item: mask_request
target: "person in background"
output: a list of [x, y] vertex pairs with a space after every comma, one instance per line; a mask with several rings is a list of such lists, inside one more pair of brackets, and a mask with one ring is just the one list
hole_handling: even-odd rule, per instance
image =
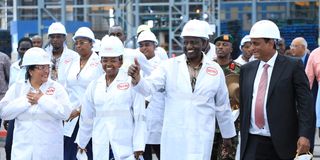
[[[160, 44], [158, 44], [155, 50], [155, 52], [156, 56], [160, 58], [162, 60], [166, 60], [168, 59], [168, 55], [166, 51], [161, 47], [158, 45]], [[138, 38], [140, 34], [144, 31], [151, 31], [151, 28], [147, 25], [143, 24], [143, 25], [138, 26], [137, 31], [137, 36]]]
[[50, 67], [51, 63], [49, 55], [42, 49], [37, 47], [34, 47], [27, 50], [23, 58], [22, 66], [26, 68], [26, 72], [25, 81], [19, 81], [15, 83], [10, 87], [5, 96], [0, 102], [0, 115], [3, 119], [8, 120], [15, 119], [15, 127], [13, 137], [13, 141], [11, 157], [14, 160], [63, 160], [63, 125], [62, 121], [67, 119], [71, 112], [71, 105], [67, 93], [63, 87], [63, 86], [49, 78]]
[[298, 37], [294, 39], [293, 39], [291, 43], [290, 48], [291, 56], [298, 58], [300, 58], [302, 61], [305, 67], [306, 65], [309, 57], [308, 50], [308, 45], [306, 40], [302, 37]]
[[202, 29], [206, 30], [209, 37], [209, 39], [207, 39], [205, 46], [203, 50], [203, 51], [210, 60], [212, 60], [216, 59], [217, 55], [216, 54], [216, 49], [214, 44], [210, 42], [210, 36], [211, 38], [214, 34], [214, 33], [211, 28], [208, 22], [206, 21], [199, 21], [204, 24], [198, 26], [201, 27], [205, 27]]
[[[224, 73], [225, 77], [226, 76], [233, 74], [237, 74], [238, 75], [240, 71], [240, 64], [236, 63], [233, 59], [232, 61], [231, 55], [233, 51], [233, 46], [234, 40], [232, 36], [228, 34], [223, 34], [215, 38], [214, 43], [215, 44], [217, 57], [214, 61], [218, 63], [222, 69]], [[232, 145], [229, 149], [227, 145], [226, 147], [223, 142], [224, 140], [222, 136], [221, 132], [219, 128], [221, 126], [217, 126], [216, 128], [212, 154], [211, 159], [214, 160], [226, 160], [235, 159], [236, 149], [238, 142], [238, 141], [237, 137], [233, 137], [232, 140]], [[239, 130], [239, 121], [237, 117], [235, 118], [232, 117], [232, 119], [236, 119], [235, 124], [236, 131], [238, 134]], [[233, 110], [237, 108], [231, 108]]]
[[280, 41], [279, 39], [278, 46], [278, 50], [279, 54], [284, 55], [286, 55], [286, 45], [285, 40], [282, 36]]
[[174, 58], [165, 61], [153, 71], [150, 76], [143, 78], [140, 75], [140, 68], [138, 60], [129, 68], [128, 73], [132, 78], [131, 82], [134, 87], [134, 89], [145, 96], [149, 96], [156, 92], [161, 92], [165, 93], [165, 108], [161, 140], [161, 159], [168, 160], [172, 159], [183, 160], [193, 159], [194, 160], [209, 160], [211, 155], [215, 128], [215, 120], [217, 119], [226, 146], [231, 146], [231, 138], [236, 135], [234, 124], [232, 119], [227, 86], [226, 86], [224, 73], [219, 65], [215, 62], [207, 58], [202, 51], [206, 40], [204, 40], [209, 38], [206, 30], [201, 29], [199, 20], [190, 20], [185, 25], [181, 34], [183, 38], [184, 50], [184, 54]]
[[248, 63], [250, 58], [251, 58], [252, 54], [251, 39], [250, 41], [249, 35], [247, 35], [243, 37], [241, 41], [240, 46], [239, 45], [240, 51], [243, 53], [234, 61], [237, 63], [241, 65], [245, 65], [243, 64]]
[[312, 104], [312, 95], [308, 84], [308, 80], [301, 60], [295, 59], [279, 54], [277, 50], [277, 41], [280, 40], [280, 32], [278, 26], [273, 22], [269, 20], [262, 20], [257, 22], [252, 26], [249, 36], [251, 39], [253, 49], [253, 53], [258, 60], [246, 64], [241, 67], [240, 76], [240, 134], [241, 132], [240, 160], [269, 159], [275, 160], [294, 159], [295, 156], [309, 152], [310, 144], [309, 135], [314, 134], [314, 129], [313, 125], [314, 119], [314, 108]]
[[41, 36], [40, 35], [36, 35], [31, 38], [33, 45], [33, 47], [37, 47], [42, 48], [43, 44], [43, 41]]
[[[32, 42], [29, 37], [24, 37], [19, 40], [18, 45], [17, 51], [18, 53], [19, 59], [10, 66], [10, 74], [9, 87], [16, 82], [20, 81], [24, 81], [25, 79], [26, 70], [25, 67], [22, 67], [23, 59], [25, 52], [32, 47]], [[7, 128], [7, 134], [5, 146], [6, 158], [7, 160], [11, 160], [11, 154], [13, 138], [14, 126], [14, 120], [9, 120], [11, 121], [4, 121], [4, 126], [6, 130]]]
[[[159, 160], [160, 158], [160, 145], [161, 133], [163, 124], [164, 104], [164, 93], [160, 92], [155, 92], [152, 96], [146, 97], [146, 108], [147, 130], [147, 138], [145, 151], [143, 155], [144, 160], [152, 160], [152, 150], [156, 155]], [[158, 42], [154, 34], [150, 31], [147, 30], [140, 33], [137, 41], [139, 46], [140, 52], [144, 54], [154, 69], [160, 65], [163, 60], [156, 56], [155, 51]]]
[[[137, 49], [125, 48], [125, 51], [123, 57], [123, 63], [122, 67], [126, 67], [127, 68], [132, 64], [134, 63], [134, 58], [137, 58], [145, 75], [149, 75], [153, 69], [153, 68], [144, 55]], [[110, 27], [108, 36], [113, 36], [117, 37], [124, 43], [126, 39], [126, 36], [121, 26], [116, 25], [112, 27]]]
[[[75, 49], [79, 55], [79, 57], [74, 59], [71, 63], [67, 71], [68, 75], [66, 75], [66, 82], [65, 86], [69, 96], [73, 109], [71, 114], [64, 127], [64, 160], [76, 160], [77, 149], [77, 145], [75, 141], [79, 126], [78, 119], [81, 112], [82, 106], [81, 102], [84, 96], [86, 89], [90, 82], [96, 79], [101, 76], [104, 72], [101, 65], [99, 56], [93, 52], [92, 48], [95, 42], [95, 38], [94, 34], [90, 28], [86, 27], [80, 27], [75, 33], [73, 39], [75, 43]], [[91, 140], [86, 147], [87, 152], [89, 160], [92, 160], [92, 145]]]
[[142, 156], [145, 146], [145, 134], [146, 130], [144, 97], [133, 90], [130, 83], [131, 79], [127, 74], [127, 69], [121, 67], [123, 62], [124, 47], [122, 42], [117, 37], [111, 36], [105, 36], [102, 40], [100, 53], [101, 61], [105, 73], [95, 80], [90, 83], [86, 91], [84, 96], [80, 118], [80, 126], [76, 141], [79, 147], [79, 151], [78, 154], [82, 154], [86, 151], [85, 147], [88, 143], [91, 137], [93, 142], [93, 160], [109, 160], [109, 152], [111, 147], [115, 158], [115, 160], [135, 160]]
[[78, 58], [79, 55], [74, 51], [70, 49], [68, 49], [66, 44], [65, 44], [67, 33], [64, 25], [59, 22], [54, 22], [49, 26], [48, 31], [48, 35], [50, 44], [45, 48], [45, 49], [51, 57], [52, 66], [51, 71], [51, 79], [54, 80], [58, 81], [59, 83], [64, 84], [67, 73], [66, 71], [71, 63], [74, 59]]
[[[10, 72], [10, 68], [11, 62], [9, 57], [4, 53], [0, 52], [0, 101], [3, 98], [5, 94], [8, 89], [9, 83]], [[2, 122], [0, 117], [0, 127]]]

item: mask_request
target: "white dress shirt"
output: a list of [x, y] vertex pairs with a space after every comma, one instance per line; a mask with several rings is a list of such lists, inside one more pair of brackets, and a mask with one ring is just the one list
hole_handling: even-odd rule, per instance
[[[254, 83], [253, 94], [251, 110], [251, 116], [249, 133], [257, 135], [266, 136], [271, 136], [270, 133], [270, 131], [268, 123], [268, 117], [266, 109], [267, 99], [267, 97], [269, 89], [270, 81], [276, 58], [278, 56], [278, 52], [276, 52], [270, 60], [266, 62], [262, 61], [260, 61], [260, 62], [255, 79]], [[264, 68], [263, 69], [264, 64], [268, 64], [269, 66], [267, 72], [268, 70], [268, 76], [267, 89], [265, 95], [263, 109], [264, 107], [264, 120], [265, 124], [263, 128], [258, 128], [255, 123], [255, 107], [258, 89], [259, 84]]]

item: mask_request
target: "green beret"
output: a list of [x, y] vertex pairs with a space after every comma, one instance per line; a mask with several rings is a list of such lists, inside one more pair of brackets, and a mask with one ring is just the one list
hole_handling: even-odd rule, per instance
[[234, 39], [231, 35], [227, 34], [223, 34], [219, 36], [214, 39], [214, 44], [218, 41], [223, 41], [233, 43], [234, 41]]

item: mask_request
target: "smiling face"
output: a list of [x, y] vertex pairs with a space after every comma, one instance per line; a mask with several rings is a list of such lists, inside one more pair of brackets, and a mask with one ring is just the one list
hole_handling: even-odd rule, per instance
[[183, 36], [184, 42], [183, 41], [184, 47], [184, 52], [187, 58], [190, 59], [197, 59], [202, 57], [202, 51], [204, 47], [204, 40], [200, 39], [202, 38], [197, 37], [185, 36], [184, 38]]
[[36, 65], [31, 69], [30, 68], [29, 73], [31, 81], [35, 82], [39, 84], [41, 84], [47, 82], [48, 80], [50, 69], [50, 65]]
[[141, 52], [145, 55], [148, 60], [154, 57], [155, 55], [155, 51], [154, 53], [156, 46], [153, 41], [141, 41], [143, 42], [139, 42], [139, 46], [140, 52]]
[[118, 56], [120, 57], [101, 57], [101, 63], [103, 68], [106, 73], [106, 75], [112, 77], [116, 77], [117, 74], [123, 62], [122, 60], [122, 56]]
[[251, 38], [253, 53], [254, 57], [265, 62], [266, 62], [270, 59], [271, 59], [274, 54], [275, 54], [276, 50], [274, 48], [275, 43], [273, 39], [255, 38]]

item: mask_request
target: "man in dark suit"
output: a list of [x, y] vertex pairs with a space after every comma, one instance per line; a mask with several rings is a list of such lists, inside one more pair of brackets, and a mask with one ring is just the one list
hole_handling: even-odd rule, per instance
[[313, 130], [314, 107], [312, 105], [312, 97], [307, 78], [304, 71], [304, 67], [300, 60], [287, 57], [279, 54], [276, 50], [276, 41], [280, 39], [280, 32], [277, 26], [271, 21], [265, 19], [254, 24], [251, 29], [250, 34], [254, 55], [258, 60], [242, 65], [240, 73], [240, 126], [241, 137], [240, 160], [257, 160], [261, 159], [278, 160], [293, 159], [297, 153], [300, 154], [308, 152], [310, 148], [310, 144], [308, 135], [312, 134]]
[[[309, 55], [308, 45], [307, 41], [302, 37], [296, 37], [296, 38], [292, 40], [290, 47], [291, 52], [292, 56], [293, 56], [302, 60], [305, 69], [309, 58], [310, 53]], [[313, 105], [316, 109], [315, 103], [316, 105], [316, 100], [318, 89], [318, 84], [316, 79], [314, 78], [313, 84], [311, 89], [313, 97]], [[315, 130], [311, 133], [313, 134], [309, 135], [310, 145], [310, 152], [313, 152], [314, 144]], [[316, 119], [314, 116], [314, 122], [313, 124], [315, 129], [316, 121]]]

